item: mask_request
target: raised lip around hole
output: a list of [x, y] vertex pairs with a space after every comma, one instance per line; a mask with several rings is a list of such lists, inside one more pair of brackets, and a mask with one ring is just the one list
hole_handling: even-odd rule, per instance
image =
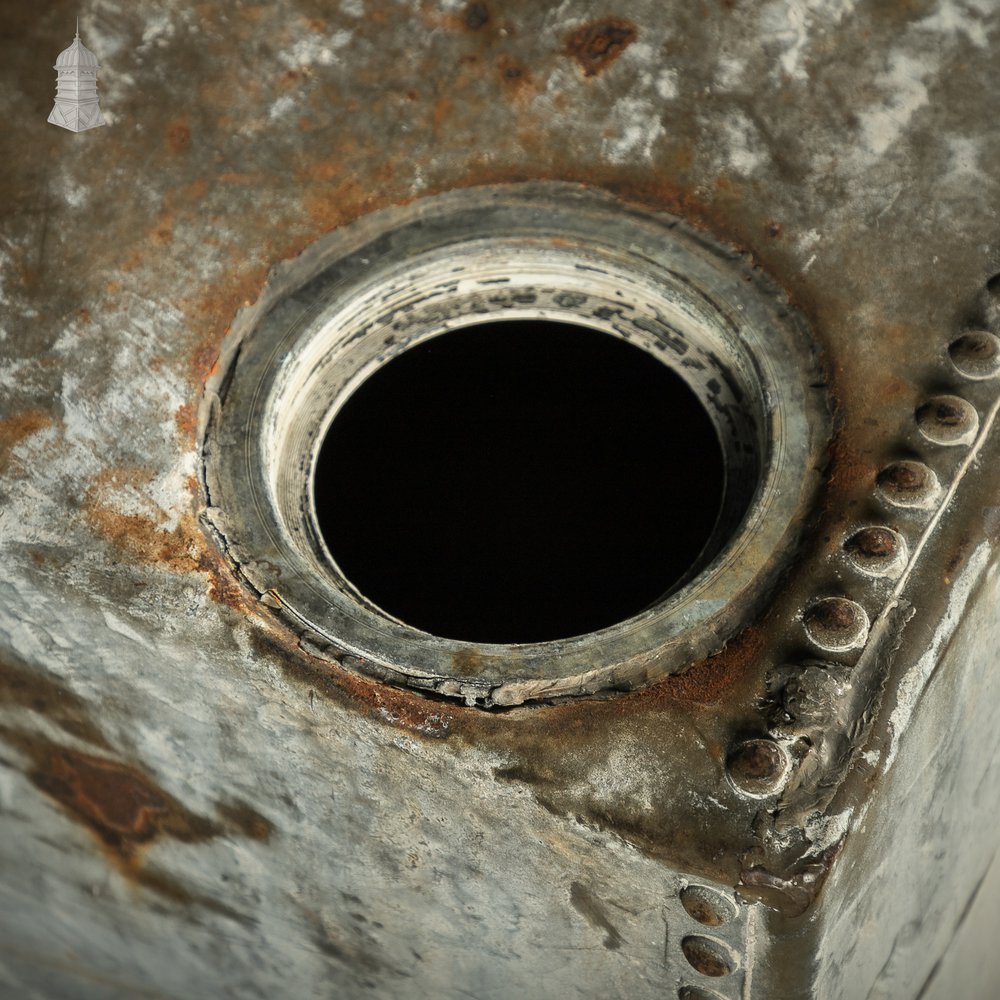
[[[224, 531], [228, 553], [245, 580], [282, 610], [295, 629], [309, 635], [312, 646], [386, 679], [487, 705], [508, 705], [552, 696], [636, 686], [713, 651], [745, 618], [790, 551], [819, 480], [814, 459], [826, 441], [829, 423], [825, 396], [809, 388], [822, 380], [804, 329], [773, 287], [732, 254], [692, 235], [670, 218], [633, 210], [604, 195], [565, 185], [535, 184], [509, 189], [467, 189], [362, 220], [341, 232], [311, 258], [309, 274], [276, 290], [250, 331], [238, 330], [239, 350], [208, 390], [221, 388], [217, 414], [203, 441], [206, 488]], [[303, 496], [311, 469], [311, 443], [322, 440], [324, 419], [333, 420], [330, 394], [311, 416], [283, 405], [309, 381], [359, 346], [335, 395], [379, 358], [379, 338], [403, 310], [411, 319], [419, 312], [419, 296], [394, 304], [377, 336], [364, 323], [388, 282], [413, 284], [414, 262], [432, 265], [430, 279], [454, 288], [456, 312], [408, 324], [397, 344], [410, 344], [463, 321], [462, 297], [472, 302], [490, 282], [461, 274], [471, 245], [491, 247], [493, 266], [507, 266], [495, 251], [505, 242], [545, 249], [554, 268], [533, 276], [534, 287], [558, 294], [565, 274], [578, 278], [561, 292], [592, 288], [602, 268], [621, 286], [637, 286], [644, 292], [646, 335], [663, 351], [671, 329], [696, 327], [707, 315], [717, 317], [713, 337], [699, 341], [704, 348], [729, 346], [727, 376], [751, 391], [760, 421], [754, 429], [764, 470], [747, 515], [728, 545], [690, 582], [660, 605], [619, 625], [572, 639], [521, 646], [476, 645], [439, 639], [395, 623], [329, 576]], [[499, 294], [504, 318], [533, 317], [580, 323], [578, 311], [524, 305]], [[600, 320], [621, 337], [624, 328], [613, 315]]]

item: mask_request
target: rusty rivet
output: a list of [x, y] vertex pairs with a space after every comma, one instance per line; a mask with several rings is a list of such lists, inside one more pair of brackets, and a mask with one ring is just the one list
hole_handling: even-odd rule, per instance
[[922, 508], [931, 506], [940, 492], [940, 484], [934, 472], [923, 463], [907, 460], [903, 460], [891, 464], [881, 471], [877, 478], [877, 489], [888, 501], [898, 507], [913, 508]]
[[812, 605], [802, 617], [807, 634], [816, 645], [827, 651], [844, 651], [863, 646], [867, 639], [870, 625], [868, 617], [864, 609], [854, 601], [840, 597], [829, 597], [821, 600]]
[[975, 330], [962, 335], [951, 343], [948, 350], [952, 362], [959, 373], [970, 379], [981, 380], [990, 378], [1000, 374], [1000, 338], [985, 330]]
[[684, 986], [678, 991], [678, 1000], [725, 1000], [721, 995], [713, 991], [706, 990], [698, 987]]
[[681, 948], [688, 961], [694, 969], [703, 975], [711, 977], [723, 977], [732, 973], [736, 965], [735, 960], [729, 948], [721, 942], [706, 937], [694, 935], [686, 937], [681, 941]]
[[873, 526], [859, 530], [845, 542], [844, 548], [852, 562], [857, 568], [871, 576], [896, 576], [905, 564], [907, 555], [906, 541], [895, 531], [885, 526]]
[[941, 445], [960, 445], [969, 443], [975, 436], [979, 424], [978, 415], [974, 407], [961, 397], [950, 395], [940, 395], [919, 406], [915, 414], [918, 428], [923, 436], [933, 443]]
[[736, 904], [718, 891], [701, 885], [687, 885], [680, 891], [679, 898], [686, 912], [696, 921], [707, 926], [720, 926], [733, 920], [738, 914]]
[[778, 791], [782, 785], [789, 769], [790, 764], [786, 751], [773, 740], [759, 738], [748, 740], [738, 745], [731, 753], [727, 762], [727, 769], [730, 780], [737, 789], [745, 794], [756, 797], [767, 797]]

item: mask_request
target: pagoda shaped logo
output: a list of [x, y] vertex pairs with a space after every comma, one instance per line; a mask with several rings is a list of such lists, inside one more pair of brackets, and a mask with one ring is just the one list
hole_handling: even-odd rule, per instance
[[95, 54], [83, 45], [79, 36], [79, 25], [77, 20], [77, 31], [73, 43], [58, 56], [54, 67], [57, 73], [57, 92], [53, 109], [47, 122], [78, 132], [106, 124], [99, 107], [96, 80], [98, 62]]

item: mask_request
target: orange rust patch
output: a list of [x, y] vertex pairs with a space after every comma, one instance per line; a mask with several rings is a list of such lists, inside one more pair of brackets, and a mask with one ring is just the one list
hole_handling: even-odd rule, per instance
[[255, 184], [260, 180], [260, 175], [253, 173], [245, 173], [228, 171], [221, 174], [217, 177], [217, 182], [224, 183]]
[[175, 413], [175, 420], [178, 430], [185, 439], [194, 442], [197, 433], [199, 405], [192, 400], [181, 405]]
[[53, 422], [52, 416], [39, 408], [33, 408], [0, 420], [0, 470], [5, 470], [10, 460], [11, 453], [19, 444], [32, 435], [51, 426]]
[[306, 80], [312, 76], [312, 72], [308, 66], [300, 66], [302, 67], [291, 68], [285, 71], [278, 79], [278, 85], [281, 90], [288, 90], [298, 87]]
[[474, 648], [457, 650], [451, 658], [455, 672], [462, 676], [475, 676], [481, 673], [486, 663], [486, 657], [478, 650]]
[[[364, 187], [354, 179], [346, 179], [334, 188], [324, 191], [314, 191], [309, 193], [304, 200], [304, 207], [317, 227], [323, 232], [331, 230], [368, 212], [375, 206], [376, 196], [371, 193], [371, 188]], [[377, 188], [380, 181], [388, 181], [391, 177], [394, 169], [391, 163], [385, 163], [371, 179], [373, 188]]]
[[110, 856], [120, 865], [134, 862], [144, 846], [163, 835], [188, 843], [205, 841], [223, 832], [217, 823], [192, 812], [154, 783], [145, 773], [134, 767], [108, 758], [81, 752], [54, 744], [40, 736], [3, 731], [5, 739], [27, 753], [34, 764], [28, 776], [33, 783], [57, 802], [74, 818], [86, 826], [110, 852]]
[[[241, 611], [249, 610], [248, 597], [199, 528], [193, 511], [185, 511], [172, 529], [162, 527], [167, 515], [149, 501], [150, 514], [122, 512], [114, 493], [129, 489], [140, 497], [152, 478], [152, 470], [135, 467], [104, 470], [95, 477], [84, 498], [84, 512], [90, 527], [119, 550], [125, 558], [139, 563], [156, 565], [171, 572], [184, 573], [199, 572], [206, 575], [209, 598]], [[187, 484], [197, 495], [197, 482]]]
[[219, 804], [218, 809], [225, 823], [194, 813], [153, 781], [142, 769], [106, 756], [98, 756], [59, 745], [38, 734], [0, 727], [0, 737], [30, 758], [29, 780], [93, 835], [107, 860], [131, 883], [150, 889], [166, 899], [187, 906], [198, 905], [246, 924], [254, 921], [213, 897], [191, 891], [170, 874], [144, 864], [145, 849], [164, 836], [183, 843], [196, 844], [230, 834], [267, 842], [272, 832], [271, 823], [243, 802]]
[[625, 49], [637, 38], [638, 30], [633, 22], [618, 17], [610, 17], [581, 26], [566, 39], [564, 53], [576, 59], [587, 78], [596, 76], [620, 56]]
[[166, 529], [161, 526], [168, 516], [148, 500], [149, 514], [122, 512], [120, 500], [116, 502], [115, 495], [130, 491], [142, 501], [145, 489], [153, 478], [152, 470], [140, 467], [104, 469], [95, 476], [85, 496], [84, 511], [90, 526], [130, 558], [139, 562], [160, 564], [179, 572], [189, 572], [198, 568], [198, 556], [202, 547], [201, 538], [192, 514], [185, 513], [174, 528]]
[[972, 546], [972, 540], [966, 536], [956, 547], [949, 559], [944, 569], [943, 576], [943, 581], [946, 585], [950, 585], [955, 577], [966, 562], [970, 554]]
[[203, 178], [199, 178], [181, 188], [179, 192], [181, 198], [190, 202], [195, 203], [193, 207], [197, 207], [197, 203], [204, 198], [208, 191], [208, 182]]
[[[712, 705], [733, 699], [735, 690], [748, 678], [756, 677], [756, 669], [767, 655], [770, 648], [766, 630], [760, 625], [747, 627], [719, 653], [700, 661], [683, 673], [668, 676], [658, 681], [648, 689], [650, 698], [708, 705]], [[634, 697], [641, 696], [639, 691]]]

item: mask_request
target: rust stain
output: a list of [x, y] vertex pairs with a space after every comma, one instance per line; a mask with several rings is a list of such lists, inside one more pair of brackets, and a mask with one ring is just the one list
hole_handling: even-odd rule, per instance
[[300, 86], [313, 75], [309, 66], [301, 66], [287, 70], [278, 78], [278, 87], [282, 90], [289, 90]]
[[178, 573], [193, 572], [199, 568], [197, 526], [193, 515], [185, 514], [173, 528], [163, 528], [154, 517], [123, 513], [108, 504], [87, 499], [86, 516], [91, 527], [129, 559], [143, 564], [156, 564]]
[[161, 244], [165, 244], [173, 241], [173, 233], [175, 221], [173, 213], [167, 212], [163, 212], [158, 218], [153, 230], [153, 237], [155, 242]]
[[21, 742], [32, 758], [34, 766], [28, 778], [78, 820], [86, 825], [120, 860], [129, 861], [138, 855], [143, 846], [163, 835], [183, 842], [196, 843], [218, 836], [222, 829], [216, 823], [192, 812], [152, 782], [148, 776], [136, 768], [113, 760], [50, 744], [40, 739]]
[[[222, 803], [217, 806], [222, 822], [193, 812], [162, 788], [144, 770], [113, 758], [84, 752], [54, 743], [40, 734], [0, 727], [0, 738], [26, 755], [31, 763], [26, 776], [41, 791], [57, 803], [64, 812], [90, 832], [110, 864], [131, 883], [146, 888], [171, 901], [186, 906], [200, 906], [247, 925], [255, 921], [212, 896], [194, 892], [169, 873], [144, 863], [145, 851], [161, 837], [196, 845], [228, 834], [268, 842], [272, 831], [270, 822], [243, 802]], [[97, 742], [109, 749], [102, 735]]]
[[497, 666], [495, 658], [489, 656], [474, 647], [457, 650], [452, 657], [452, 665], [454, 670], [459, 676], [474, 677], [482, 674], [484, 670]]
[[[705, 705], [714, 705], [733, 699], [737, 689], [748, 681], [753, 683], [760, 665], [770, 652], [769, 630], [763, 623], [746, 628], [727, 644], [723, 650], [694, 664], [685, 672], [664, 677], [649, 688], [651, 700], [664, 700]], [[639, 692], [632, 697], [641, 696], [643, 692]]]
[[972, 548], [973, 540], [965, 536], [955, 548], [944, 568], [943, 575], [943, 581], [946, 585], [950, 585], [968, 559]]
[[102, 732], [91, 720], [86, 703], [71, 690], [50, 674], [30, 669], [26, 665], [15, 662], [10, 653], [6, 653], [0, 661], [0, 705], [17, 707], [42, 715], [69, 735], [102, 749], [111, 749]]
[[188, 150], [191, 143], [191, 134], [186, 116], [182, 116], [169, 123], [166, 130], [166, 141], [171, 154], [178, 155]]
[[[213, 600], [244, 612], [251, 608], [247, 595], [199, 527], [193, 511], [199, 484], [190, 478], [187, 484], [192, 494], [192, 509], [181, 514], [173, 527], [166, 527], [167, 515], [150, 500], [144, 500], [144, 492], [153, 478], [153, 470], [141, 467], [122, 467], [104, 470], [96, 475], [84, 496], [83, 511], [89, 526], [128, 560], [145, 565], [154, 565], [175, 573], [202, 573], [206, 576], [208, 596]], [[126, 512], [122, 510], [121, 494], [130, 491], [133, 501], [146, 502], [149, 513]]]
[[53, 419], [50, 414], [39, 408], [32, 408], [0, 420], [0, 471], [5, 470], [10, 462], [12, 451], [29, 437], [53, 425]]
[[194, 401], [188, 401], [180, 406], [175, 413], [175, 422], [179, 432], [184, 440], [190, 443], [194, 442], [197, 435], [199, 405]]
[[841, 428], [834, 436], [827, 450], [823, 499], [824, 512], [832, 515], [844, 513], [845, 502], [869, 492], [873, 486], [877, 470], [875, 465], [852, 447], [850, 436]]
[[601, 73], [622, 54], [625, 49], [636, 40], [638, 33], [636, 25], [628, 20], [616, 17], [610, 17], [583, 25], [566, 38], [564, 54], [576, 59], [586, 77], [592, 77]]
[[109, 863], [129, 881], [185, 906], [198, 905], [247, 924], [254, 921], [216, 899], [190, 890], [176, 878], [145, 863], [145, 853], [150, 845], [163, 838], [196, 845], [226, 835], [268, 843], [273, 835], [272, 823], [247, 803], [234, 798], [216, 804], [217, 819], [198, 814], [162, 788], [142, 767], [117, 759], [115, 749], [92, 717], [95, 709], [52, 675], [12, 660], [8, 654], [0, 663], [0, 705], [19, 707], [44, 716], [69, 735], [101, 752], [83, 751], [22, 728], [0, 726], [0, 739], [27, 757], [26, 777], [42, 792], [50, 798], [70, 817], [89, 831]]
[[285, 629], [257, 628], [250, 632], [251, 643], [257, 655], [277, 665], [288, 677], [297, 681], [308, 690], [310, 698], [317, 693], [377, 721], [388, 724], [417, 736], [436, 740], [447, 738], [462, 717], [472, 719], [483, 714], [473, 709], [467, 709], [458, 702], [432, 700], [414, 691], [389, 686], [338, 666], [330, 661], [304, 653]]
[[819, 855], [799, 863], [796, 870], [779, 874], [772, 873], [763, 864], [744, 867], [738, 888], [740, 897], [752, 902], [759, 902], [790, 917], [799, 917], [811, 907], [820, 895], [833, 866], [843, 847], [843, 838]]
[[215, 808], [232, 830], [239, 831], [245, 838], [264, 843], [269, 843], [273, 830], [272, 823], [243, 800], [234, 799], [226, 802], [218, 803]]

